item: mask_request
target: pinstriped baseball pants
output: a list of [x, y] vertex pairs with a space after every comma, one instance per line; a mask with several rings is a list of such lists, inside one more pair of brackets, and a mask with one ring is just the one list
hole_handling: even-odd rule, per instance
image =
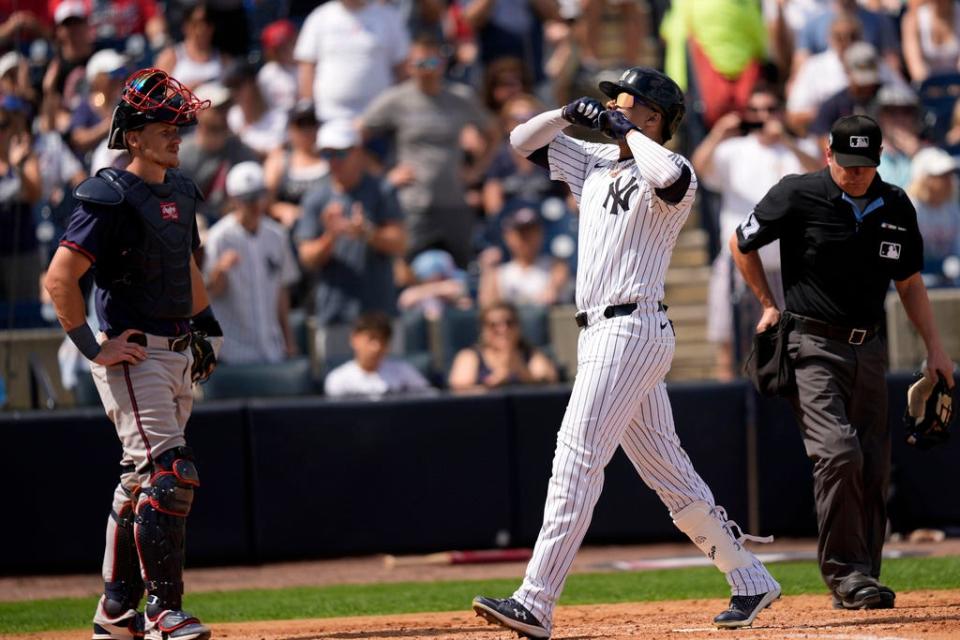
[[[670, 367], [676, 342], [663, 312], [605, 319], [582, 330], [578, 342], [578, 369], [572, 393], [559, 431], [541, 530], [523, 582], [513, 597], [533, 613], [550, 630], [553, 611], [571, 565], [592, 519], [593, 510], [602, 490], [604, 471], [618, 445], [622, 447], [641, 477], [673, 514], [698, 499], [714, 506], [712, 492], [693, 467], [676, 434], [670, 404], [663, 380]], [[752, 595], [769, 591], [777, 584], [756, 558], [752, 567], [736, 570], [726, 575], [734, 595]]]

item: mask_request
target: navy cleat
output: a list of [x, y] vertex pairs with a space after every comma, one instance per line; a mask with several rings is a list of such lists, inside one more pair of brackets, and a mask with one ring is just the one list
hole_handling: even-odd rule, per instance
[[144, 636], [144, 628], [145, 622], [144, 615], [131, 608], [113, 617], [104, 608], [105, 597], [102, 595], [93, 619], [93, 627], [92, 640], [142, 640]]
[[474, 598], [472, 607], [475, 612], [489, 623], [501, 626], [516, 632], [522, 637], [537, 639], [545, 639], [550, 637], [550, 634], [528, 609], [512, 598], [496, 599], [478, 596]]
[[732, 596], [728, 608], [714, 618], [714, 624], [720, 628], [738, 628], [750, 626], [759, 613], [780, 597], [780, 589], [764, 593], [748, 596]]

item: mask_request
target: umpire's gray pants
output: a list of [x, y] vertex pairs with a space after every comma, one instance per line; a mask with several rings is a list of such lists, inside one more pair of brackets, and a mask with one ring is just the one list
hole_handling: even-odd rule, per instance
[[841, 341], [793, 331], [789, 338], [789, 352], [795, 366], [797, 389], [791, 400], [803, 437], [806, 453], [813, 463], [814, 488], [819, 531], [818, 557], [822, 578], [833, 592], [845, 577], [856, 572], [879, 579], [886, 522], [886, 501], [890, 470], [890, 435], [887, 421], [886, 343], [877, 336], [858, 347]]

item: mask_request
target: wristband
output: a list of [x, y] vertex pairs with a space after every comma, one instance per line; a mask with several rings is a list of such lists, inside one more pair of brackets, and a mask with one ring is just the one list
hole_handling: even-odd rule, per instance
[[200, 331], [203, 331], [207, 336], [218, 337], [223, 335], [222, 329], [215, 317], [212, 309], [212, 305], [208, 305], [206, 308], [191, 318], [193, 327]]
[[85, 321], [83, 324], [66, 332], [68, 336], [80, 352], [89, 360], [93, 361], [100, 352], [101, 348], [88, 324]]

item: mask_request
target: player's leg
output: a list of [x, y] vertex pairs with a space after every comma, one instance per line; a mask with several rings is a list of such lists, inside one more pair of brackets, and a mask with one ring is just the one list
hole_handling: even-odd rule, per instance
[[676, 433], [671, 406], [665, 384], [661, 381], [641, 402], [635, 417], [626, 431], [621, 444], [644, 482], [657, 493], [669, 510], [676, 526], [687, 535], [714, 563], [725, 575], [732, 592], [731, 607], [714, 621], [725, 626], [748, 626], [760, 611], [780, 595], [780, 586], [757, 558], [742, 546], [742, 532], [734, 533], [735, 523], [727, 519], [725, 511], [716, 505], [712, 492], [694, 468]]
[[139, 488], [134, 463], [125, 461], [119, 483], [114, 492], [112, 508], [107, 522], [105, 550], [102, 571], [104, 582], [104, 591], [94, 616], [93, 640], [123, 640], [129, 638], [142, 637], [144, 625], [143, 615], [137, 611], [144, 589], [133, 530], [135, 504]]
[[[589, 328], [581, 333], [578, 352], [578, 369], [570, 400], [559, 431], [544, 513], [544, 521], [521, 587], [512, 596], [522, 609], [507, 603], [507, 611], [497, 611], [493, 601], [486, 600], [477, 612], [502, 622], [514, 609], [531, 614], [547, 636], [551, 628], [553, 611], [576, 553], [590, 523], [594, 507], [602, 489], [604, 468], [611, 458], [640, 400], [665, 373], [673, 354], [673, 343], [640, 341], [633, 336], [632, 319], [627, 318]], [[517, 631], [524, 628], [506, 624]]]
[[146, 360], [134, 366], [92, 367], [95, 381], [108, 414], [115, 423], [126, 457], [134, 462], [140, 488], [133, 530], [142, 574], [148, 594], [144, 630], [147, 639], [195, 640], [209, 638], [210, 630], [181, 609], [183, 558], [185, 522], [198, 481], [191, 455], [184, 442], [182, 402], [184, 367], [189, 368], [189, 358], [183, 354], [166, 350], [150, 349]]

